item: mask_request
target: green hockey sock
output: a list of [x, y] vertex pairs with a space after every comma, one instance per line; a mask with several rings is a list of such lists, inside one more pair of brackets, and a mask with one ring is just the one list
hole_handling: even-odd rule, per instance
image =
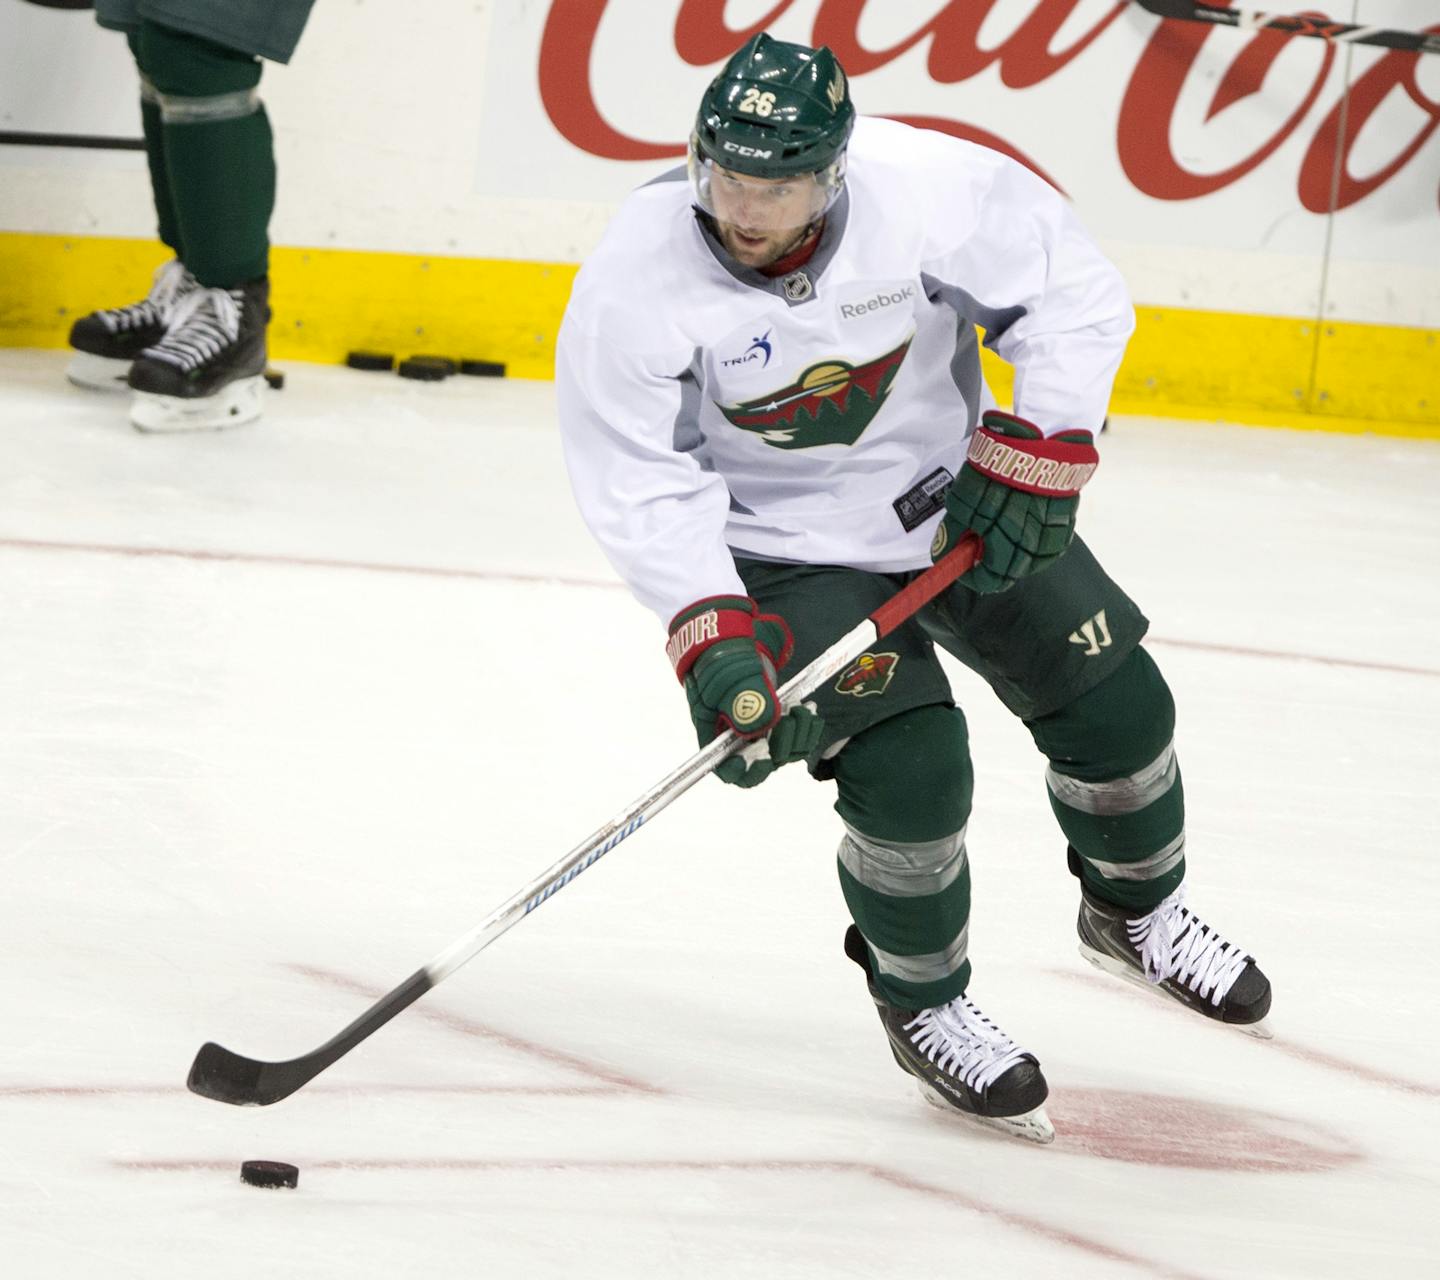
[[847, 744], [833, 763], [839, 795], [835, 806], [847, 827], [838, 852], [838, 872], [846, 904], [869, 949], [874, 980], [887, 1001], [902, 1008], [920, 1009], [940, 1006], [964, 992], [971, 973], [968, 951], [970, 876], [965, 840], [973, 783], [964, 718], [956, 707], [933, 705], [916, 708], [873, 726]]
[[157, 217], [157, 231], [159, 239], [174, 251], [177, 257], [184, 261], [178, 218], [176, 214], [165, 158], [160, 107], [156, 101], [144, 97], [142, 89], [141, 115], [153, 196]]
[[146, 19], [132, 41], [138, 64], [154, 89], [159, 114], [164, 180], [156, 182], [157, 205], [162, 187], [168, 191], [183, 262], [204, 286], [228, 288], [268, 273], [268, 225], [275, 198], [275, 163], [270, 123], [256, 92], [262, 65], [254, 57]]
[[1185, 817], [1183, 785], [1173, 746], [1174, 706], [1167, 686], [1149, 655], [1139, 647], [1106, 680], [1054, 714], [1027, 722], [1038, 747], [1050, 758], [1047, 781], [1052, 809], [1073, 851], [1084, 888], [1102, 900], [1141, 912], [1149, 911], [1178, 887], [1185, 875], [1184, 849]]
[[165, 158], [184, 248], [183, 261], [203, 286], [229, 288], [268, 274], [268, 226], [276, 194], [272, 133], [263, 106], [245, 117], [204, 123], [165, 123]]
[[178, 222], [175, 212], [165, 163], [161, 114], [158, 94], [141, 61], [138, 29], [127, 32], [127, 41], [135, 58], [141, 81], [141, 109], [142, 129], [154, 203], [156, 208], [158, 238], [182, 259]]

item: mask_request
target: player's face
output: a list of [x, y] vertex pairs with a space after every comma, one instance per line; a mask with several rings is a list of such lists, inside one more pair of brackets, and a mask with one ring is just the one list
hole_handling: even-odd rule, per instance
[[716, 166], [710, 179], [709, 192], [720, 237], [728, 253], [743, 265], [755, 268], [768, 266], [796, 247], [806, 230], [823, 209], [826, 201], [812, 173], [779, 179], [766, 179], [736, 173]]

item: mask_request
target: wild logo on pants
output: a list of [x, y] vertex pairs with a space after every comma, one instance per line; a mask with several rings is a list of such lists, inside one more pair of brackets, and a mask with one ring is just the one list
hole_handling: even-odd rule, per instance
[[890, 683], [899, 661], [899, 655], [893, 652], [876, 653], [864, 653], [841, 674], [834, 687], [838, 693], [861, 697], [873, 694], [883, 694]]

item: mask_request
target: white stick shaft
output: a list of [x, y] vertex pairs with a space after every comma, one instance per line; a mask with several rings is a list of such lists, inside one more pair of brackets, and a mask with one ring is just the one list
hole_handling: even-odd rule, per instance
[[[709, 773], [744, 742], [731, 730], [719, 735], [528, 884], [473, 929], [432, 959], [425, 969], [433, 986], [459, 968], [529, 913], [605, 855]], [[867, 617], [778, 689], [783, 709], [789, 710], [850, 664], [878, 639], [879, 628]]]

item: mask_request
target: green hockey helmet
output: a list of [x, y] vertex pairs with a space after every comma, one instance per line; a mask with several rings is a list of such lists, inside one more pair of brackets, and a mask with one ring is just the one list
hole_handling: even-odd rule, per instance
[[843, 184], [845, 150], [856, 119], [846, 77], [831, 49], [778, 41], [761, 32], [731, 57], [703, 94], [689, 148], [689, 172], [701, 206], [710, 210], [708, 174], [716, 167], [768, 181], [812, 174], [824, 194], [826, 208], [837, 197]]

